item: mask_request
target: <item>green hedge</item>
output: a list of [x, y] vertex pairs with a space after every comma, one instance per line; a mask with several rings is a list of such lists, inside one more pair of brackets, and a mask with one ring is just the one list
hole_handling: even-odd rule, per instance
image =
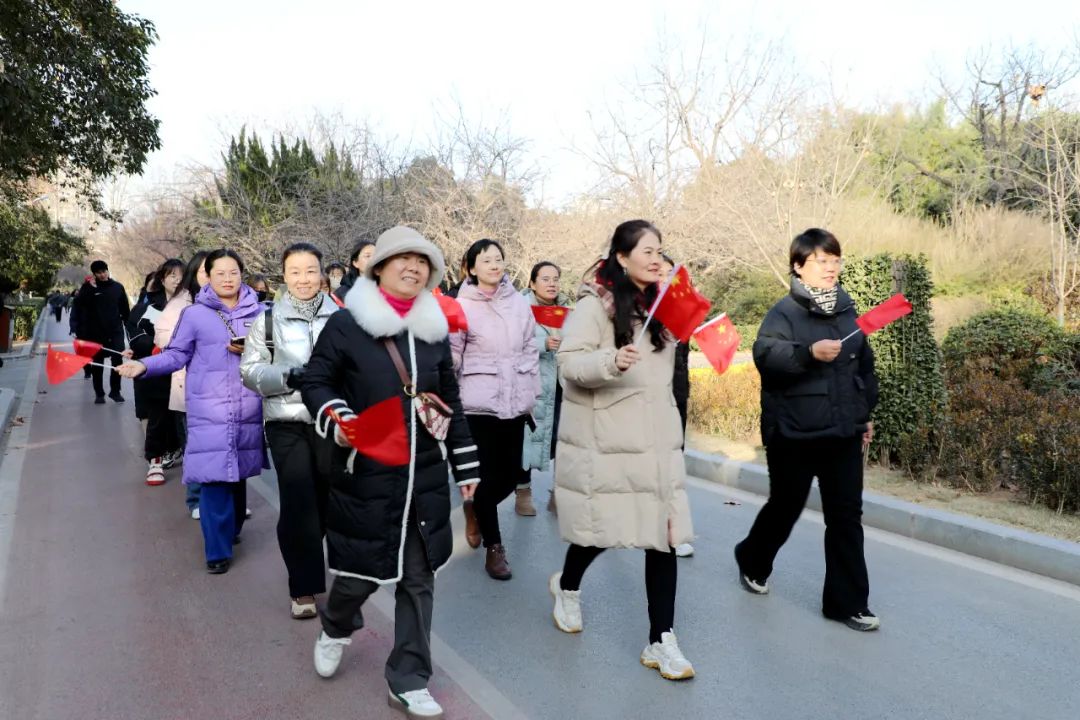
[[948, 405], [942, 433], [940, 471], [951, 483], [983, 492], [1006, 486], [1022, 488], [1032, 502], [1046, 505], [1060, 512], [1080, 509], [1080, 333], [1066, 333], [1045, 315], [1010, 309], [981, 313], [950, 331], [943, 345]]
[[19, 341], [29, 339], [33, 334], [36, 323], [41, 312], [41, 308], [32, 306], [25, 305], [14, 308], [14, 340]]
[[914, 305], [912, 314], [871, 335], [870, 344], [874, 351], [880, 387], [880, 401], [874, 413], [875, 436], [870, 455], [885, 462], [895, 462], [913, 472], [920, 472], [932, 463], [937, 440], [936, 429], [944, 407], [945, 397], [941, 366], [941, 352], [934, 338], [930, 305], [934, 290], [925, 256], [879, 254], [846, 261], [842, 278], [843, 287], [853, 297], [860, 315], [900, 291]]

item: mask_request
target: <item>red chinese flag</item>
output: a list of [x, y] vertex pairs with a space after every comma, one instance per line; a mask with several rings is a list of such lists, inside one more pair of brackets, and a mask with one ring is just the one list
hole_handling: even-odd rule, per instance
[[92, 358], [103, 350], [103, 344], [85, 340], [75, 339], [73, 342], [75, 353], [80, 356]]
[[729, 317], [724, 313], [715, 319], [703, 325], [696, 330], [693, 336], [702, 351], [718, 374], [723, 374], [730, 366], [741, 340], [740, 336]]
[[465, 312], [461, 305], [455, 299], [445, 295], [440, 289], [436, 288], [433, 292], [449, 324], [449, 332], [468, 331], [468, 324]]
[[856, 323], [866, 336], [881, 329], [898, 319], [912, 313], [912, 305], [902, 294], [898, 293], [857, 318]]
[[46, 366], [47, 379], [50, 384], [60, 384], [71, 377], [92, 361], [92, 358], [54, 350], [50, 344], [47, 351]]
[[536, 322], [541, 325], [553, 328], [561, 328], [564, 324], [569, 311], [568, 308], [560, 306], [545, 306], [533, 305], [532, 309]]
[[686, 268], [680, 265], [676, 270], [668, 285], [655, 306], [654, 317], [658, 320], [677, 338], [684, 343], [689, 341], [693, 333], [706, 317], [712, 304], [694, 288]]
[[340, 308], [344, 308], [345, 304], [343, 300], [341, 300], [338, 296], [333, 293], [330, 293], [330, 297], [335, 304]]
[[358, 452], [386, 466], [398, 466], [408, 464], [410, 457], [409, 440], [400, 398], [395, 396], [369, 407], [357, 416], [342, 420], [334, 411], [327, 409], [328, 414], [337, 422], [350, 445]]

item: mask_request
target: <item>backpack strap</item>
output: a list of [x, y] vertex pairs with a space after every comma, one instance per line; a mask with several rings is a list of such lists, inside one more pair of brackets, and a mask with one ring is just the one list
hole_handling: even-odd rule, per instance
[[272, 313], [273, 307], [272, 305], [267, 307], [264, 313], [265, 329], [265, 343], [270, 355], [270, 362], [274, 363], [273, 318]]

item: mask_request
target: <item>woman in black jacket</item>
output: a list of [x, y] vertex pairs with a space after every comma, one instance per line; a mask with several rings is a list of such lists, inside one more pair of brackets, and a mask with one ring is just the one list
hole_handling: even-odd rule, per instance
[[[395, 227], [380, 235], [371, 262], [345, 298], [343, 312], [334, 313], [319, 336], [302, 381], [302, 397], [316, 423], [316, 431], [324, 437], [331, 433], [340, 446], [347, 445], [329, 411], [346, 418], [389, 398], [401, 398], [411, 447], [409, 463], [391, 468], [353, 451], [345, 468], [331, 476], [326, 522], [329, 568], [335, 579], [322, 614], [323, 629], [314, 648], [315, 670], [324, 677], [334, 675], [351, 634], [362, 626], [361, 605], [380, 585], [397, 583], [395, 645], [386, 665], [390, 704], [404, 710], [409, 717], [442, 717], [441, 709], [426, 689], [432, 670], [429, 640], [433, 601], [434, 572], [448, 561], [453, 547], [447, 467], [448, 457], [463, 497], [470, 498], [479, 479], [477, 454], [462, 409], [449, 346], [447, 321], [431, 291], [445, 273], [442, 256], [437, 248], [411, 228]], [[417, 418], [411, 396], [425, 392], [437, 394], [452, 410], [446, 443], [437, 441]], [[405, 387], [386, 342], [395, 345], [411, 382]]]
[[863, 479], [862, 452], [872, 439], [873, 427], [870, 416], [879, 396], [873, 354], [865, 336], [857, 331], [855, 303], [838, 284], [842, 264], [840, 242], [828, 231], [812, 228], [794, 238], [790, 250], [791, 291], [766, 314], [753, 348], [753, 358], [761, 376], [761, 429], [770, 478], [770, 496], [746, 538], [734, 548], [743, 587], [754, 594], [766, 595], [776, 553], [786, 541], [805, 504], [814, 477], [818, 478], [824, 515], [826, 571], [822, 605], [823, 615], [861, 631], [877, 630], [881, 622], [868, 608], [869, 587], [863, 549], [861, 514]]
[[[171, 378], [167, 377], [141, 378], [134, 380], [135, 409], [137, 418], [146, 422], [145, 431], [144, 454], [148, 464], [146, 485], [155, 486], [165, 483], [164, 472], [178, 460], [183, 441], [179, 434], [177, 414], [169, 409]], [[131, 312], [127, 324], [129, 349], [124, 356], [142, 359], [151, 356], [155, 348], [155, 322], [169, 301], [176, 295], [186, 265], [180, 259], [168, 259], [151, 276], [144, 296]]]

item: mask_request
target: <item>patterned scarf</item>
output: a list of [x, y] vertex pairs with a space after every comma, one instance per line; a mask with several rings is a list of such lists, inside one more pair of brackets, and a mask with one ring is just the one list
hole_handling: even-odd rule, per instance
[[321, 306], [324, 299], [321, 292], [309, 300], [303, 301], [296, 298], [289, 293], [288, 296], [291, 303], [300, 315], [308, 322], [312, 322], [316, 316]]
[[831, 316], [835, 315], [838, 297], [838, 289], [839, 285], [834, 285], [832, 288], [826, 289], [813, 288], [805, 284], [797, 277], [793, 276], [792, 280], [804, 289], [808, 295], [820, 311], [827, 316]]

